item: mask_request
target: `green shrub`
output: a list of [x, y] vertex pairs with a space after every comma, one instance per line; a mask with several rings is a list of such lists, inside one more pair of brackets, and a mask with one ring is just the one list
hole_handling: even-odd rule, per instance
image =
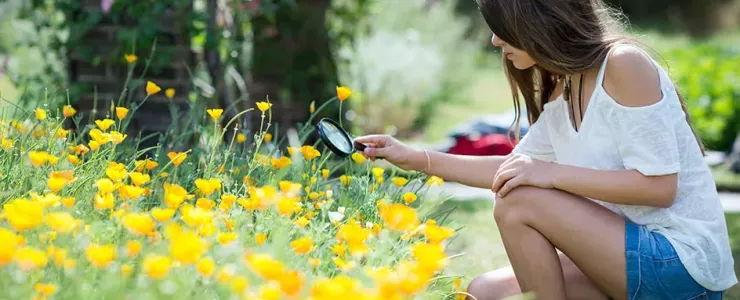
[[720, 42], [705, 42], [691, 47], [679, 48], [663, 53], [671, 69], [671, 74], [677, 84], [680, 91], [685, 99], [695, 127], [708, 149], [726, 151], [730, 149], [735, 138], [740, 131], [740, 49], [725, 45]]

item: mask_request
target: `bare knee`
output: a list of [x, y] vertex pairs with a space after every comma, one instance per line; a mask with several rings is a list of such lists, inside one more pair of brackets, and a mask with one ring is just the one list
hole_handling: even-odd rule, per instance
[[494, 210], [494, 218], [499, 226], [504, 226], [508, 224], [519, 223], [525, 222], [527, 218], [531, 216], [532, 211], [532, 206], [536, 205], [537, 199], [542, 197], [542, 193], [545, 189], [527, 186], [521, 186], [513, 189], [505, 196], [496, 199]]
[[467, 293], [471, 295], [466, 299], [487, 300], [496, 300], [515, 295], [520, 294], [520, 289], [515, 277], [512, 268], [507, 268], [481, 274], [471, 281], [467, 288]]

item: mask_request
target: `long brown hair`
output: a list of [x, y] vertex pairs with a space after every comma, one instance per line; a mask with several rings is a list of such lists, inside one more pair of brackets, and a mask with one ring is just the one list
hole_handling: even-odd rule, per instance
[[[511, 88], [515, 110], [514, 131], [518, 140], [519, 126], [521, 115], [519, 95], [523, 96], [530, 124], [536, 122], [556, 87], [558, 79], [566, 75], [582, 73], [599, 66], [606, 58], [610, 49], [621, 43], [642, 44], [624, 32], [624, 17], [620, 12], [607, 6], [600, 0], [476, 0], [481, 14], [494, 34], [513, 47], [526, 51], [537, 64], [533, 67], [523, 70], [516, 69], [512, 62], [502, 57], [504, 68]], [[679, 94], [680, 101], [688, 122], [692, 124], [683, 99]], [[704, 149], [701, 141], [694, 132], [703, 154]], [[570, 96], [565, 92], [566, 100]]]

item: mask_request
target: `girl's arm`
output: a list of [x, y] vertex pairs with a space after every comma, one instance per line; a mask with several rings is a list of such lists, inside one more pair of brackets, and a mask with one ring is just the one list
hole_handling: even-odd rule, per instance
[[677, 189], [677, 174], [658, 176], [646, 176], [635, 170], [603, 171], [573, 166], [556, 164], [533, 159], [525, 155], [514, 155], [505, 161], [495, 176], [492, 190], [497, 193], [497, 197], [504, 197], [514, 188], [523, 185], [537, 186], [543, 188], [555, 188], [585, 197], [618, 204], [651, 206], [658, 207], [669, 207], [673, 204]]
[[[499, 167], [509, 156], [474, 156], [456, 155], [432, 151], [428, 151], [429, 156], [431, 163], [431, 169], [426, 171], [426, 174], [438, 176], [444, 179], [460, 183], [465, 185], [488, 189], [491, 189], [492, 179]], [[420, 164], [415, 167], [416, 170], [422, 170], [427, 168], [427, 161], [424, 153], [422, 152], [423, 159]]]
[[510, 156], [469, 156], [448, 154], [434, 151], [427, 151], [415, 149], [402, 143], [389, 135], [371, 135], [355, 138], [357, 142], [369, 145], [364, 151], [364, 155], [373, 159], [380, 157], [402, 169], [422, 171], [430, 175], [435, 175], [447, 180], [458, 182], [466, 185], [489, 189], [492, 183], [492, 179], [501, 164]]

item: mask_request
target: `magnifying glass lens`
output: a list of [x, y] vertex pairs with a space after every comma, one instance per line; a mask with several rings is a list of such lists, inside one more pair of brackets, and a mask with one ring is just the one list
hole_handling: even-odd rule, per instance
[[353, 146], [352, 141], [348, 140], [347, 134], [344, 134], [343, 130], [337, 127], [333, 124], [329, 122], [323, 122], [322, 125], [325, 131], [326, 136], [329, 141], [342, 152], [349, 153], [353, 152]]

